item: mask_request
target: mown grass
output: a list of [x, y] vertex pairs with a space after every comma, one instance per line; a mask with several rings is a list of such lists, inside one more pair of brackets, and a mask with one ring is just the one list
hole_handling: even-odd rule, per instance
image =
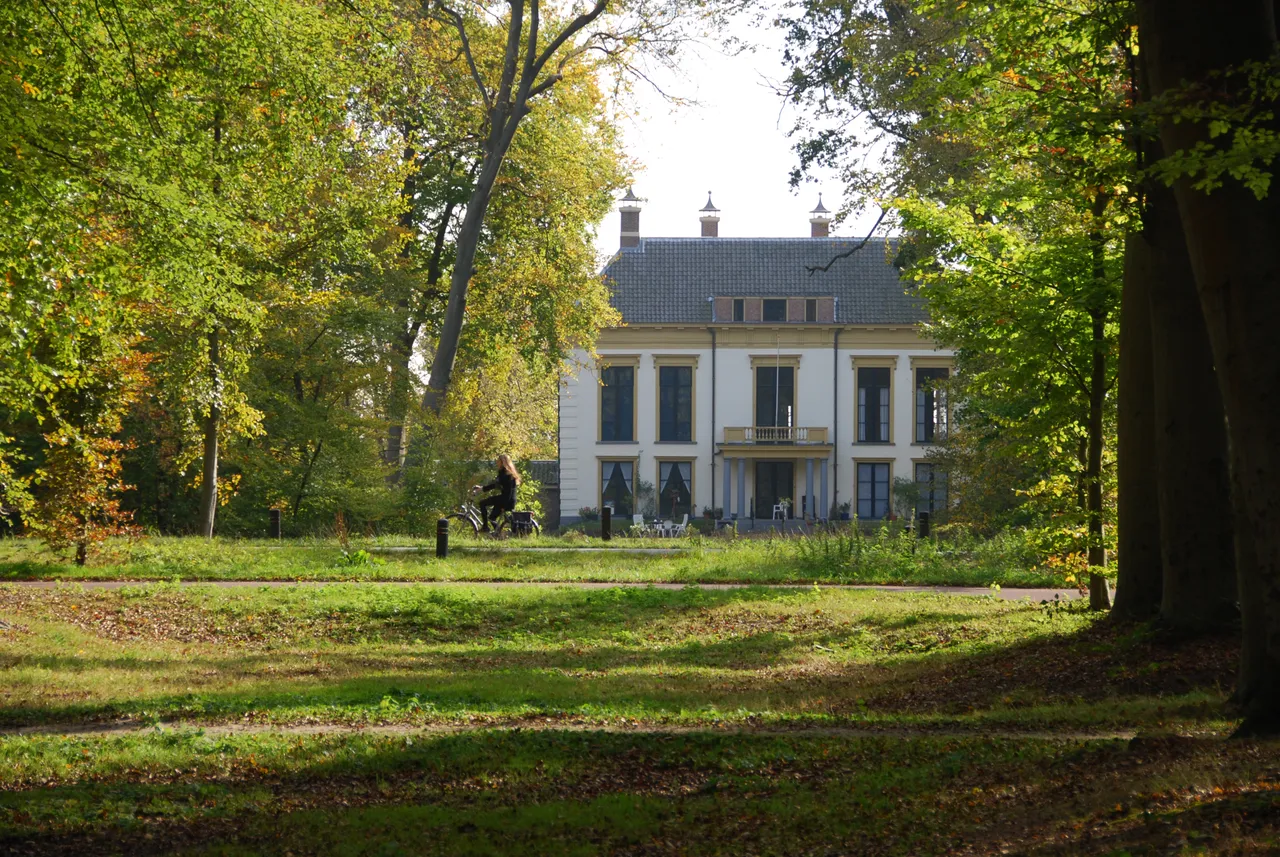
[[31, 853], [129, 853], [392, 855], [431, 854], [845, 854], [878, 855], [1037, 853], [1092, 854], [1266, 854], [1277, 844], [1276, 779], [1265, 746], [1206, 742], [1036, 741], [978, 737], [857, 738], [829, 735], [687, 735], [542, 732], [485, 732], [454, 735], [223, 736], [184, 732], [105, 739], [13, 738], [0, 747], [6, 766], [0, 776], [0, 846], [29, 844]]
[[[1280, 845], [1278, 745], [1224, 740], [1235, 723], [1226, 705], [1237, 652], [1234, 639], [1165, 639], [1147, 628], [1118, 626], [1075, 605], [817, 587], [705, 589], [533, 587], [323, 585], [227, 588], [149, 583], [103, 591], [68, 583], [46, 590], [0, 585], [0, 756], [0, 854], [647, 854], [1037, 854], [1269, 854]], [[97, 736], [60, 734], [89, 724], [108, 730]]]
[[[0, 663], [4, 670], [0, 722], [10, 726], [95, 719], [303, 722], [446, 723], [550, 717], [597, 723], [624, 720], [689, 724], [755, 721], [979, 726], [994, 723], [1102, 728], [1144, 726], [1158, 705], [1169, 722], [1203, 724], [1208, 712], [1219, 706], [1223, 691], [1206, 676], [1154, 702], [1140, 691], [1161, 683], [1174, 662], [1146, 661], [1143, 639], [1120, 639], [1080, 607], [1052, 607], [964, 597], [823, 589], [508, 588], [484, 589], [461, 586], [375, 587], [336, 583], [320, 587], [221, 588], [150, 585], [110, 591], [64, 586], [52, 591], [0, 587], [0, 617], [26, 629], [7, 633]], [[1212, 678], [1220, 684], [1223, 654], [1207, 651]]]
[[[695, 538], [664, 540], [616, 540], [608, 543], [546, 538], [502, 542], [462, 539], [447, 559], [435, 559], [433, 543], [403, 539], [356, 540], [346, 553], [336, 541], [288, 542], [151, 538], [133, 545], [115, 544], [90, 566], [79, 568], [32, 540], [0, 540], [0, 580], [62, 579], [71, 580], [336, 580], [545, 581], [717, 583], [845, 583], [1030, 587], [1069, 587], [1075, 580], [1057, 569], [1029, 568], [1025, 557], [1004, 548], [976, 544], [963, 548], [884, 533], [865, 538], [848, 535], [766, 539]], [[628, 552], [638, 547], [676, 551], [659, 555]]]

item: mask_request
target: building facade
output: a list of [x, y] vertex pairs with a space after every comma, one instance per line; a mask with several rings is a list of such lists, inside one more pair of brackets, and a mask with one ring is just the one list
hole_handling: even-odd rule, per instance
[[602, 332], [594, 359], [580, 352], [560, 398], [560, 518], [565, 525], [581, 520], [581, 510], [610, 506], [615, 516], [697, 517], [707, 511], [722, 519], [835, 518], [883, 519], [892, 513], [895, 478], [918, 482], [921, 509], [941, 508], [946, 502], [945, 480], [925, 458], [929, 448], [945, 434], [949, 411], [938, 383], [952, 372], [952, 355], [923, 336], [924, 309], [890, 261], [884, 241], [828, 238], [829, 213], [820, 204], [811, 214], [811, 238], [720, 238], [718, 213], [709, 200], [702, 212], [701, 238], [643, 238], [639, 232], [639, 201], [629, 193], [622, 206], [622, 246], [603, 271], [624, 325]]

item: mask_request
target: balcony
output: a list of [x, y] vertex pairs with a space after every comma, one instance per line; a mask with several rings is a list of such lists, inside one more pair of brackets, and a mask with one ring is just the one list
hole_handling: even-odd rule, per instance
[[725, 427], [723, 443], [735, 445], [787, 445], [796, 446], [813, 445], [821, 446], [829, 444], [827, 427], [795, 426], [747, 426], [745, 427]]

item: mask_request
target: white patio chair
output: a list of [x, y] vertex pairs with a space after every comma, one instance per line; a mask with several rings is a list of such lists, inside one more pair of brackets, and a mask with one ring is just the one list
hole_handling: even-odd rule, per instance
[[682, 537], [687, 535], [687, 530], [689, 515], [685, 513], [680, 524], [671, 526], [670, 537]]
[[659, 529], [659, 533], [663, 538], [671, 537], [674, 526], [674, 523], [670, 520], [663, 520], [660, 525]]
[[785, 520], [786, 516], [786, 506], [780, 503], [773, 506], [772, 515], [773, 520], [781, 519]]
[[632, 514], [633, 523], [631, 529], [634, 534], [638, 536], [646, 536], [651, 534], [651, 527], [645, 521], [643, 514]]

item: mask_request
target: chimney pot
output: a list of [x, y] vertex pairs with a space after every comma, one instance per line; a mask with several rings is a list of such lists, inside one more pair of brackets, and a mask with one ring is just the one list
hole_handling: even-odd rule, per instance
[[640, 235], [639, 220], [642, 200], [634, 195], [633, 189], [629, 187], [627, 193], [620, 201], [619, 211], [621, 215], [620, 248], [632, 248], [640, 245]]
[[829, 237], [830, 227], [832, 220], [829, 210], [823, 205], [821, 192], [817, 205], [811, 212], [810, 225], [811, 223], [811, 237], [816, 238], [825, 238]]
[[700, 218], [702, 237], [718, 237], [718, 224], [720, 219], [718, 215], [719, 210], [714, 205], [711, 198], [711, 191], [709, 191], [706, 205], [701, 209], [702, 215]]

